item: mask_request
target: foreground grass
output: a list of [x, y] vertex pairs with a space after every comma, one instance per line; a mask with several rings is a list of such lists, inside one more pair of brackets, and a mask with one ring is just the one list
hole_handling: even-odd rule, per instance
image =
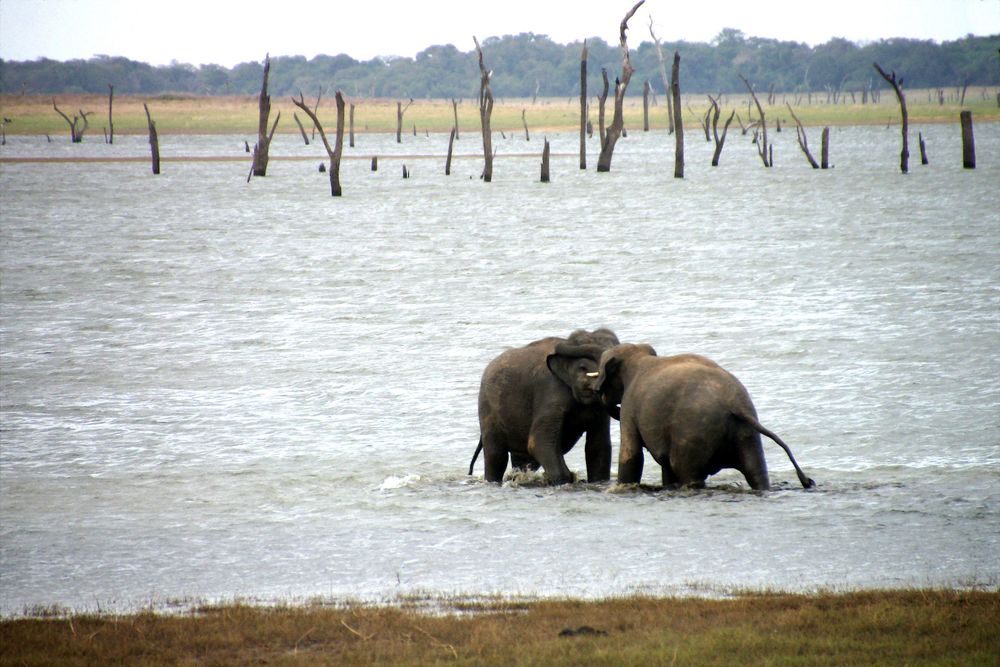
[[[163, 95], [150, 97], [118, 96], [114, 100], [113, 119], [115, 134], [145, 134], [148, 127], [142, 103], [147, 103], [160, 135], [187, 133], [233, 133], [256, 137], [258, 105], [256, 96], [228, 96], [220, 97]], [[772, 106], [761, 100], [770, 126], [779, 121], [785, 126], [794, 122], [785, 103], [790, 103], [804, 125], [846, 125], [899, 123], [899, 108], [893, 94], [883, 94], [879, 104], [827, 104], [824, 97], [814, 95], [811, 103], [800, 96], [776, 95]], [[565, 98], [539, 100], [498, 98], [491, 121], [494, 132], [523, 133], [522, 111], [531, 133], [560, 130], [571, 131], [579, 128], [579, 99]], [[941, 106], [925, 91], [907, 91], [909, 119], [913, 123], [958, 122], [960, 109], [972, 109], [976, 122], [1000, 122], [1000, 113], [993, 88], [968, 90], [964, 106], [960, 106], [953, 95]], [[13, 121], [5, 126], [8, 135], [30, 134], [69, 135], [68, 125], [53, 109], [51, 96], [0, 94], [0, 113]], [[403, 133], [449, 132], [454, 122], [454, 110], [450, 100], [417, 100], [404, 112]], [[58, 108], [71, 117], [82, 111], [88, 114], [89, 125], [84, 141], [102, 141], [108, 125], [108, 99], [98, 95], [57, 95]], [[396, 99], [355, 99], [355, 132], [396, 132]], [[309, 120], [285, 97], [272, 96], [272, 122], [280, 110], [279, 133], [298, 133], [293, 112], [306, 124]], [[707, 96], [690, 94], [683, 99], [685, 127], [697, 132], [708, 106]], [[480, 126], [477, 100], [464, 99], [457, 103], [459, 131], [478, 134]], [[749, 95], [724, 95], [721, 102], [725, 113], [721, 126], [732, 109], [747, 123]], [[625, 124], [634, 131], [642, 128], [643, 115], [641, 98], [631, 97], [626, 99]], [[331, 97], [320, 102], [319, 117], [326, 128], [336, 128], [336, 109]], [[663, 97], [660, 105], [650, 108], [650, 128], [663, 129], [667, 122]], [[590, 117], [596, 128], [598, 117], [596, 101], [592, 97]], [[608, 124], [612, 113], [612, 99], [608, 106]]]
[[[168, 616], [145, 613], [121, 617], [74, 616], [45, 619], [10, 619], [0, 622], [0, 665], [69, 665], [124, 664], [134, 665], [235, 664], [310, 665], [320, 664], [463, 665], [692, 665], [768, 664], [789, 665], [996, 665], [1000, 656], [1000, 592], [873, 591], [823, 595], [753, 594], [722, 600], [642, 598], [624, 598], [593, 602], [575, 601], [501, 602], [482, 604], [438, 616], [398, 607], [331, 608], [319, 606], [270, 608], [239, 605], [201, 609], [189, 615]], [[584, 630], [568, 636], [560, 634], [566, 629]]]

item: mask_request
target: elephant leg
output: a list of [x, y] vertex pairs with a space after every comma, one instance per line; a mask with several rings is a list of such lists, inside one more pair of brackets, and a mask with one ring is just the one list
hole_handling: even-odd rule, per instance
[[483, 450], [485, 473], [485, 479], [490, 482], [501, 484], [507, 468], [508, 462], [508, 450], [505, 440], [497, 434], [491, 433], [484, 433], [482, 437], [483, 441]]
[[608, 481], [610, 477], [611, 457], [611, 445], [609, 429], [609, 421], [606, 417], [600, 426], [591, 426], [586, 435], [585, 452], [587, 468], [588, 482], [595, 482]]
[[560, 418], [548, 418], [544, 417], [535, 420], [530, 430], [528, 442], [528, 452], [542, 467], [549, 482], [555, 484], [571, 483], [574, 478], [566, 465], [562, 454], [560, 434], [562, 425]]
[[621, 443], [619, 451], [618, 484], [637, 484], [641, 482], [644, 460], [643, 443], [637, 428], [628, 420], [623, 419], [621, 423]]
[[756, 431], [747, 426], [741, 426], [735, 435], [738, 463], [737, 467], [744, 476], [751, 488], [755, 490], [769, 490], [770, 486], [768, 472], [760, 436]]

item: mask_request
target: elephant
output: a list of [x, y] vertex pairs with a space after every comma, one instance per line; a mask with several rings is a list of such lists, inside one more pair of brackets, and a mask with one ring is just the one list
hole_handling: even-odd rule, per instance
[[770, 483], [760, 435], [765, 435], [785, 450], [803, 487], [811, 489], [816, 483], [806, 476], [783, 441], [759, 422], [748, 392], [736, 377], [708, 358], [693, 353], [659, 358], [648, 344], [624, 344], [605, 350], [600, 361], [596, 388], [611, 415], [620, 420], [621, 442], [619, 453], [618, 483], [638, 483], [642, 477], [644, 447], [662, 467], [662, 481], [665, 488], [689, 487], [703, 488], [706, 478], [724, 468], [734, 468], [740, 471], [753, 490], [768, 490]]
[[486, 481], [501, 483], [508, 465], [508, 455], [514, 468], [536, 470], [541, 467], [549, 484], [572, 483], [573, 477], [563, 457], [586, 432], [585, 451], [588, 482], [609, 481], [611, 464], [610, 418], [595, 389], [595, 374], [602, 351], [620, 343], [617, 337], [610, 329], [576, 330], [566, 338], [552, 337], [537, 340], [523, 347], [507, 350], [490, 362], [483, 373], [478, 400], [480, 439], [469, 468], [471, 476], [478, 454], [483, 451]]

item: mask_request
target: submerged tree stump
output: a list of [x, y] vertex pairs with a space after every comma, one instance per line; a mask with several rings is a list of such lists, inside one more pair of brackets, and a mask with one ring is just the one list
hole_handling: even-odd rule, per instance
[[542, 156], [540, 180], [543, 183], [550, 183], [550, 145], [547, 136], [544, 141]]
[[342, 155], [344, 128], [345, 102], [341, 92], [337, 91], [335, 96], [337, 109], [337, 131], [335, 147], [331, 148], [323, 128], [314, 111], [307, 106], [301, 93], [298, 99], [292, 98], [293, 103], [301, 109], [309, 116], [319, 133], [330, 160], [329, 176], [331, 185], [331, 194], [335, 197], [342, 196], [342, 189], [339, 177], [340, 164]]
[[976, 169], [975, 141], [974, 141], [972, 111], [965, 110], [960, 112], [960, 119], [962, 136], [963, 156], [963, 168], [968, 169]]
[[262, 85], [259, 97], [259, 109], [258, 140], [254, 147], [253, 155], [252, 176], [266, 176], [269, 157], [269, 145], [280, 118], [280, 111], [269, 134], [268, 129], [269, 114], [271, 106], [268, 91], [268, 82], [270, 66], [269, 54], [267, 54], [264, 63]]
[[158, 137], [154, 121], [152, 121], [147, 105], [144, 103], [145, 114], [147, 118], [149, 137], [149, 141], [151, 148], [152, 168], [152, 172], [155, 176], [160, 174], [160, 158], [158, 142]]
[[921, 157], [921, 164], [924, 165], [930, 164], [929, 163], [926, 150], [926, 145], [922, 133], [918, 132], [918, 144]]
[[113, 144], [114, 138], [113, 113], [112, 115], [113, 107], [113, 99], [114, 85], [108, 84], [109, 91], [108, 112], [108, 126], [109, 130], [107, 142], [109, 144]]
[[824, 127], [821, 137], [821, 169], [829, 169], [829, 127]]
[[680, 56], [678, 51], [675, 51], [671, 72], [671, 91], [675, 130], [675, 159], [674, 178], [684, 178], [684, 153], [683, 138], [684, 132], [681, 108], [681, 97], [679, 79]]
[[413, 102], [411, 97], [409, 101], [404, 108], [401, 102], [397, 102], [397, 120], [396, 137], [397, 143], [401, 143], [401, 136], [403, 115], [408, 108]]
[[453, 147], [455, 139], [457, 135], [457, 128], [453, 127], [450, 132], [447, 155], [445, 170], [445, 176], [450, 175], [453, 152]]

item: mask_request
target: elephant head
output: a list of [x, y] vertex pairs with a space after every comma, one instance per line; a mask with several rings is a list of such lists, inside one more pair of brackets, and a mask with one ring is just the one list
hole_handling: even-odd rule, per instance
[[625, 382], [622, 376], [622, 369], [626, 359], [635, 356], [657, 356], [654, 348], [647, 344], [623, 344], [608, 349], [601, 354], [598, 371], [589, 376], [595, 380], [594, 388], [608, 412], [615, 420], [620, 420], [620, 408], [625, 388]]
[[600, 403], [596, 387], [598, 364], [604, 351], [619, 344], [618, 338], [611, 330], [601, 328], [591, 332], [580, 330], [575, 331], [563, 342], [557, 344], [553, 353], [547, 356], [546, 363], [551, 373], [555, 376], [572, 391], [574, 400], [583, 405], [594, 405]]

